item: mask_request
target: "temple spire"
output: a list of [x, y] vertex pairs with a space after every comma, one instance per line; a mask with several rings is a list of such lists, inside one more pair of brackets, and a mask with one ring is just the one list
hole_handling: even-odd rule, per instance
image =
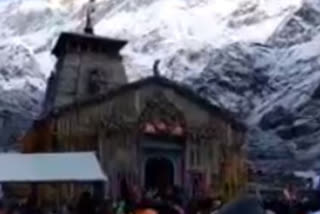
[[94, 34], [93, 24], [92, 19], [92, 14], [95, 10], [94, 5], [94, 1], [96, 0], [89, 0], [88, 7], [87, 5], [86, 18], [86, 22], [84, 32], [88, 34]]

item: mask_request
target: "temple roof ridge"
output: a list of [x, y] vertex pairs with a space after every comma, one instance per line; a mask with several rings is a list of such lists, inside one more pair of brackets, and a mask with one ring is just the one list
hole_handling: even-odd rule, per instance
[[156, 84], [174, 90], [178, 94], [188, 99], [199, 106], [210, 112], [214, 113], [218, 116], [225, 120], [229, 121], [232, 125], [234, 127], [241, 130], [246, 130], [246, 126], [243, 122], [238, 121], [233, 113], [222, 108], [212, 104], [210, 101], [196, 93], [196, 92], [186, 85], [169, 79], [165, 77], [161, 76], [150, 76], [145, 78], [138, 80], [134, 82], [123, 85], [104, 93], [94, 96], [85, 99], [79, 100], [75, 103], [68, 104], [60, 107], [53, 110], [53, 116], [65, 113], [71, 111], [76, 108], [88, 106], [92, 105], [112, 99], [123, 93], [133, 90], [138, 89], [146, 85], [152, 84]]

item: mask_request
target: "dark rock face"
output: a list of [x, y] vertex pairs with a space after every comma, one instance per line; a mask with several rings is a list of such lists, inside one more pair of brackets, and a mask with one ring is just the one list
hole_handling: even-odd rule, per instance
[[285, 125], [289, 125], [293, 123], [294, 121], [294, 115], [284, 108], [285, 107], [280, 106], [276, 106], [273, 110], [265, 114], [261, 119], [259, 123], [259, 127], [260, 126], [262, 130], [268, 130], [273, 129], [280, 126]]
[[[308, 1], [287, 20], [269, 39], [266, 45], [237, 43], [225, 47], [221, 50], [215, 50], [208, 66], [198, 78], [193, 79], [191, 83], [200, 94], [211, 99], [215, 103], [232, 111], [241, 119], [247, 122], [249, 127], [249, 142], [248, 151], [250, 158], [258, 166], [264, 169], [281, 172], [289, 170], [294, 170], [304, 165], [304, 170], [315, 168], [320, 165], [318, 159], [320, 152], [320, 147], [318, 143], [320, 136], [320, 63], [319, 59], [320, 49], [314, 48], [320, 44], [320, 15], [320, 7]], [[308, 161], [308, 165], [302, 164]]]
[[299, 138], [305, 136], [307, 136], [313, 133], [319, 129], [319, 124], [314, 124], [314, 127], [313, 124], [310, 124], [306, 123], [308, 124], [303, 124], [286, 128], [282, 128], [277, 131], [277, 133], [281, 138], [285, 140], [289, 140]]
[[263, 68], [255, 68], [255, 63], [256, 59], [249, 53], [257, 47], [254, 45], [247, 45], [238, 43], [225, 47], [225, 49], [212, 50], [209, 63], [199, 77], [188, 80], [188, 83], [201, 95], [211, 100], [213, 104], [217, 105], [235, 112], [237, 116], [241, 119], [247, 118], [254, 106], [254, 101], [255, 97], [259, 97], [271, 90], [268, 77]]
[[318, 100], [320, 99], [320, 84], [316, 89], [312, 95], [312, 98]]
[[302, 6], [280, 29], [269, 39], [268, 44], [279, 47], [283, 48], [287, 48], [298, 44], [302, 44], [311, 40], [318, 32], [317, 28], [320, 24], [319, 20], [320, 10], [314, 5], [309, 3], [313, 1], [304, 1]]
[[15, 114], [8, 111], [2, 111], [4, 112], [0, 112], [0, 131], [1, 135], [0, 142], [0, 152], [5, 152], [15, 150], [13, 151], [18, 151], [20, 150], [20, 146], [18, 140], [25, 132], [30, 126], [32, 122], [33, 121], [29, 119], [31, 118], [27, 118], [22, 115]]

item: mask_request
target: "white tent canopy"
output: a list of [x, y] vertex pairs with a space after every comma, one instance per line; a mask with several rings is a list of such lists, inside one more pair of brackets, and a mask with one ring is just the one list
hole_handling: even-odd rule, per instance
[[107, 179], [103, 172], [95, 155], [93, 152], [81, 152], [77, 153], [42, 153], [30, 154], [10, 153], [0, 154], [0, 183], [3, 182], [78, 182], [101, 181], [106, 181]]

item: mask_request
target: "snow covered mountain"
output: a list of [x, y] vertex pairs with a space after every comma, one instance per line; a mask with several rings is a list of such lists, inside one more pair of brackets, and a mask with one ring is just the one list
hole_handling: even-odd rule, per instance
[[[189, 84], [202, 95], [208, 98], [215, 104], [231, 110], [250, 127], [248, 150], [251, 158], [258, 166], [269, 171], [282, 170], [285, 166], [294, 169], [308, 166], [314, 169], [320, 168], [320, 110], [320, 4], [318, 0], [135, 0], [96, 0], [97, 8], [94, 15], [95, 29], [97, 34], [129, 40], [129, 44], [122, 50], [125, 65], [131, 80], [151, 74], [152, 63], [157, 59], [161, 60], [160, 70], [166, 76]], [[45, 80], [53, 69], [54, 59], [49, 53], [60, 32], [65, 30], [82, 31], [86, 0], [14, 0], [0, 2], [0, 37], [4, 42], [0, 47], [0, 91], [5, 96], [0, 96], [0, 104], [6, 116], [9, 111], [14, 115], [25, 115], [29, 118], [37, 114], [45, 87]]]

